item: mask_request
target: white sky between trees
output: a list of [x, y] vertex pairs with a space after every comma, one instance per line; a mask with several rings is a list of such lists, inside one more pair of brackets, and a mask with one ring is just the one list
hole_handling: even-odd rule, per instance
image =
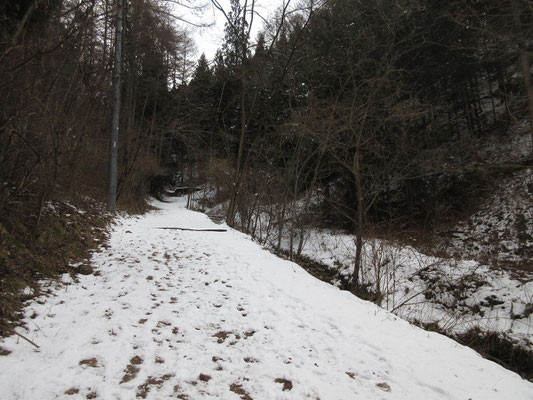
[[[216, 52], [222, 45], [224, 37], [224, 27], [226, 20], [224, 15], [218, 10], [213, 5], [210, 0], [204, 0], [205, 8], [201, 11], [189, 9], [180, 6], [179, 14], [183, 20], [191, 22], [188, 27], [196, 44], [197, 50], [195, 58], [199, 58], [203, 52], [209, 60], [212, 60]], [[258, 32], [263, 28], [263, 19], [267, 19], [282, 5], [284, 0], [256, 0], [255, 9], [256, 15], [253, 22], [250, 40], [255, 42]], [[226, 13], [231, 11], [230, 0], [219, 0]], [[193, 25], [208, 25], [206, 27], [196, 27]]]

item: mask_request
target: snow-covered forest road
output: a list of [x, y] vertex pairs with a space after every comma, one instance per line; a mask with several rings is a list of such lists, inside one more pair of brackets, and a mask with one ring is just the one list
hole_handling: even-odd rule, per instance
[[421, 330], [370, 303], [315, 279], [295, 264], [282, 260], [262, 249], [245, 235], [230, 229], [226, 232], [199, 232], [156, 228], [171, 227], [202, 229], [219, 228], [204, 215], [186, 210], [182, 198], [168, 203], [154, 203], [160, 209], [139, 217], [120, 217], [112, 230], [108, 247], [93, 255], [92, 263], [98, 275], [79, 276], [77, 284], [66, 275], [61, 284], [49, 283], [50, 294], [31, 300], [26, 309], [28, 331], [18, 330], [39, 345], [39, 350], [16, 336], [1, 340], [0, 346], [11, 353], [0, 357], [0, 398], [5, 399], [133, 399], [137, 398], [224, 399], [478, 399], [533, 399], [533, 384], [443, 336]]

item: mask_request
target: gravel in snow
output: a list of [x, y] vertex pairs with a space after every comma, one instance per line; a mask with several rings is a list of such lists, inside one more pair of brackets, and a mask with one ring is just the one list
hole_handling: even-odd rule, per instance
[[113, 228], [108, 247], [93, 255], [92, 262], [99, 275], [80, 276], [77, 284], [65, 276], [62, 283], [49, 282], [50, 294], [32, 300], [26, 307], [26, 329], [17, 329], [39, 345], [39, 350], [16, 336], [2, 339], [0, 357], [0, 391], [2, 399], [133, 399], [137, 398], [224, 399], [515, 399], [533, 399], [533, 384], [481, 357], [472, 350], [438, 334], [424, 331], [373, 305], [312, 277], [295, 264], [280, 259], [264, 250], [245, 235], [230, 229], [226, 232], [205, 232], [157, 229], [162, 226], [201, 229], [220, 228], [202, 214], [185, 210], [183, 199], [154, 204], [161, 209], [139, 217], [120, 217]]

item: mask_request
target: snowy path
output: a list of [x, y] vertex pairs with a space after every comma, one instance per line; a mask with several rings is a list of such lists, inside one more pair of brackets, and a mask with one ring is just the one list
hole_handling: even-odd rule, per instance
[[294, 264], [281, 260], [262, 249], [244, 235], [232, 230], [224, 233], [163, 230], [156, 227], [217, 228], [205, 215], [184, 210], [181, 199], [173, 203], [157, 203], [161, 210], [141, 217], [119, 219], [106, 250], [94, 255], [92, 262], [101, 275], [80, 276], [80, 283], [57, 285], [49, 296], [35, 299], [27, 308], [27, 335], [42, 347], [38, 350], [14, 337], [3, 340], [0, 345], [12, 353], [0, 358], [0, 399], [133, 399], [137, 398], [224, 399], [478, 399], [533, 399], [533, 384], [440, 335], [423, 331], [370, 304], [315, 279]]

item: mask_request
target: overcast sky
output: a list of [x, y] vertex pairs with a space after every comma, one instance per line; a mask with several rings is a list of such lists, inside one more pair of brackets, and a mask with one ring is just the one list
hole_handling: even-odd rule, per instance
[[[191, 13], [190, 19], [196, 23], [210, 24], [211, 26], [207, 28], [198, 28], [190, 27], [191, 32], [196, 44], [198, 51], [196, 57], [198, 59], [203, 51], [208, 59], [212, 59], [217, 49], [221, 47], [224, 35], [225, 16], [209, 2], [209, 3], [201, 15]], [[283, 0], [256, 0], [255, 11], [260, 14], [263, 18], [267, 19], [283, 2]], [[251, 35], [251, 40], [254, 41], [263, 24], [261, 18], [255, 17], [253, 23]], [[224, 8], [227, 14], [230, 10], [230, 0], [219, 0], [220, 3]]]

